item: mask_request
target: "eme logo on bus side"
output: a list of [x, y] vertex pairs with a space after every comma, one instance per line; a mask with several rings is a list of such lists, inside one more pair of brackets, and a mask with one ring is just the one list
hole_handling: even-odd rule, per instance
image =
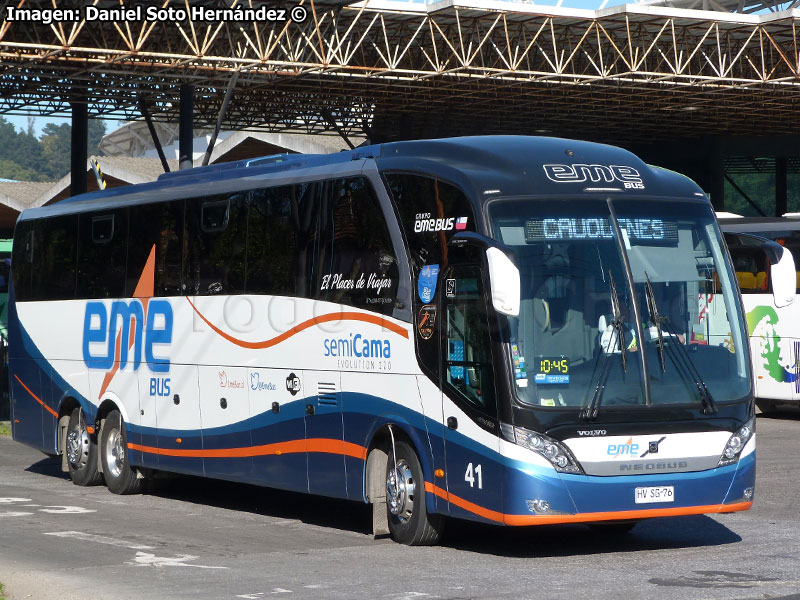
[[543, 168], [548, 179], [557, 183], [574, 183], [587, 182], [598, 183], [603, 182], [608, 183], [621, 182], [626, 189], [645, 189], [640, 173], [635, 168], [622, 165], [578, 164], [569, 165], [565, 164], [544, 164]]
[[[152, 299], [148, 301], [146, 318], [143, 303], [138, 299], [113, 301], [108, 308], [101, 301], [90, 301], [86, 303], [83, 331], [83, 359], [88, 368], [111, 371], [117, 361], [118, 368], [123, 371], [131, 361], [134, 371], [138, 371], [143, 358], [152, 373], [168, 373], [170, 369], [170, 358], [158, 355], [160, 348], [171, 344], [173, 333], [173, 312], [170, 304], [167, 300]], [[170, 392], [170, 379], [162, 377], [150, 379], [150, 396], [167, 396]], [[98, 344], [104, 351], [98, 352]]]

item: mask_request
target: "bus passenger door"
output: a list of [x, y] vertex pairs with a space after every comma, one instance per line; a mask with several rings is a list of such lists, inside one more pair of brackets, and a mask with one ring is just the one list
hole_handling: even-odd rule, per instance
[[342, 414], [341, 409], [341, 374], [337, 371], [305, 371], [305, 412], [308, 488], [310, 493], [342, 498], [347, 498]]
[[[443, 308], [440, 323], [443, 345], [441, 370], [447, 485], [449, 494], [496, 512], [501, 506], [502, 466], [496, 458], [499, 448], [496, 400], [487, 308], [481, 269], [477, 266], [458, 265], [446, 270], [442, 281], [441, 304]], [[451, 498], [450, 512], [457, 517], [460, 510]]]

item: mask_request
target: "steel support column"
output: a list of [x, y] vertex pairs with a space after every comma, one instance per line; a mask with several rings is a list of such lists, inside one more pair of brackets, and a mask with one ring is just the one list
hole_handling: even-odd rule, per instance
[[725, 171], [724, 166], [724, 157], [721, 149], [719, 140], [715, 140], [712, 146], [710, 157], [710, 179], [708, 191], [712, 205], [715, 210], [724, 210]]
[[73, 196], [87, 192], [87, 168], [88, 136], [88, 109], [86, 99], [78, 97], [71, 100], [71, 167], [70, 194]]
[[180, 88], [179, 138], [179, 167], [181, 170], [193, 168], [193, 106], [194, 102], [193, 91], [193, 86], [189, 84], [182, 84]]
[[786, 156], [776, 157], [776, 174], [775, 197], [775, 212], [776, 216], [781, 216], [787, 212], [787, 180], [788, 160]]

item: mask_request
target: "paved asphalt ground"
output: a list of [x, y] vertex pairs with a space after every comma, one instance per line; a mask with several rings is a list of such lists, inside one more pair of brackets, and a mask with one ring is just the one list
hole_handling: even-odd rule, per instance
[[101, 487], [81, 488], [73, 485], [54, 461], [5, 437], [0, 438], [0, 580], [13, 600], [137, 599], [383, 598], [387, 599], [468, 598], [668, 599], [681, 598], [800, 598], [800, 410], [758, 418], [758, 478], [754, 510], [730, 515], [682, 517], [644, 521], [626, 536], [608, 538], [579, 525], [507, 529], [451, 521], [442, 547], [411, 548], [370, 537], [371, 513], [367, 506], [246, 486], [192, 479], [162, 481], [147, 495], [118, 497]]

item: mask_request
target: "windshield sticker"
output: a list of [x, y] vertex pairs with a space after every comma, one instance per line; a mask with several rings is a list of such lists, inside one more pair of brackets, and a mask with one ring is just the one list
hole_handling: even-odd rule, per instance
[[511, 344], [513, 363], [516, 383], [517, 387], [527, 387], [528, 383], [525, 361], [525, 357], [520, 354], [518, 344]]
[[418, 279], [418, 293], [420, 300], [424, 303], [430, 303], [435, 293], [437, 284], [439, 269], [439, 264], [434, 265], [426, 265], [421, 270]]
[[563, 356], [540, 356], [536, 361], [536, 370], [534, 379], [537, 384], [568, 384], [570, 380], [569, 367], [568, 359]]
[[458, 230], [459, 231], [466, 230], [468, 221], [468, 217], [463, 217], [433, 218], [430, 213], [417, 213], [415, 216], [414, 229], [415, 233], [434, 232]]
[[420, 337], [425, 340], [430, 339], [433, 335], [435, 329], [437, 309], [435, 305], [426, 305], [421, 307], [418, 316], [417, 327]]
[[456, 294], [456, 279], [446, 279], [446, 291], [445, 293], [447, 298], [455, 298]]

